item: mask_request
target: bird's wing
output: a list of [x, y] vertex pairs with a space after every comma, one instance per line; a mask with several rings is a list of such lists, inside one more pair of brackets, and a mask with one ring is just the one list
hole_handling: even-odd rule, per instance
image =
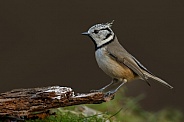
[[132, 56], [132, 57], [136, 63], [140, 68], [154, 76], [155, 75], [151, 72], [140, 63], [136, 58]]
[[111, 49], [111, 47], [113, 48], [113, 46], [112, 46], [107, 47], [107, 52], [111, 58], [115, 60], [120, 64], [124, 65], [128, 67], [134, 72], [138, 75], [143, 79], [147, 81], [148, 78], [145, 74], [144, 76], [144, 72], [141, 70], [143, 69], [147, 71], [147, 69], [141, 64], [131, 55], [121, 46], [120, 47], [116, 45], [116, 47], [115, 47], [116, 49]]
[[113, 44], [113, 43], [109, 46], [107, 48], [107, 52], [111, 58], [115, 60], [120, 64], [124, 65], [128, 67], [134, 72], [138, 75], [139, 75], [139, 77], [146, 81], [148, 84], [149, 85], [150, 85], [148, 81], [148, 78], [151, 78], [172, 89], [173, 87], [163, 80], [159, 78], [154, 75], [148, 70], [135, 58], [124, 49], [120, 44], [116, 42], [116, 43]]

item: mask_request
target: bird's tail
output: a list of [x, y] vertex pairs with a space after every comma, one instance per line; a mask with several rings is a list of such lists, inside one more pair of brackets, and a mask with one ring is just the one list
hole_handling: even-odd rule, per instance
[[171, 89], [174, 87], [172, 86], [163, 80], [153, 75], [146, 72], [145, 74], [144, 72], [145, 77], [146, 75], [147, 77], [152, 79], [158, 82]]

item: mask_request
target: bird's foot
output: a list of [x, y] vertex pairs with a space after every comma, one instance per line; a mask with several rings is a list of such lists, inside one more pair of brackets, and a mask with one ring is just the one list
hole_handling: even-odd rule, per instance
[[102, 92], [104, 95], [104, 97], [108, 97], [116, 93], [117, 90], [114, 90], [106, 92], [105, 89], [101, 88], [103, 89], [95, 90], [94, 90], [89, 91], [93, 93], [96, 92]]
[[115, 94], [117, 90], [111, 90], [113, 91], [109, 91], [103, 94], [105, 94], [105, 97], [108, 97]]

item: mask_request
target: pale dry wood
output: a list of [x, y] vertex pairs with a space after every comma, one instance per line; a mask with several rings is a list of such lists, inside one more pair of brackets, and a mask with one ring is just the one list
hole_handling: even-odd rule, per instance
[[22, 118], [20, 117], [29, 118], [35, 116], [38, 114], [43, 113], [47, 113], [49, 109], [63, 107], [75, 105], [84, 104], [100, 104], [100, 103], [109, 101], [114, 98], [113, 94], [107, 96], [101, 92], [96, 92], [84, 94], [79, 94], [75, 95], [72, 89], [68, 87], [52, 86], [48, 87], [36, 88], [22, 89], [18, 89], [12, 90], [8, 92], [2, 93], [0, 95], [0, 118], [11, 117]]

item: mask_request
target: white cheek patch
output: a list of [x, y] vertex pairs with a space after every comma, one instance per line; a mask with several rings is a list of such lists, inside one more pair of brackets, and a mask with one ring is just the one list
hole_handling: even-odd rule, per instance
[[105, 37], [106, 39], [106, 36], [101, 34], [100, 33], [99, 38], [103, 40]]

